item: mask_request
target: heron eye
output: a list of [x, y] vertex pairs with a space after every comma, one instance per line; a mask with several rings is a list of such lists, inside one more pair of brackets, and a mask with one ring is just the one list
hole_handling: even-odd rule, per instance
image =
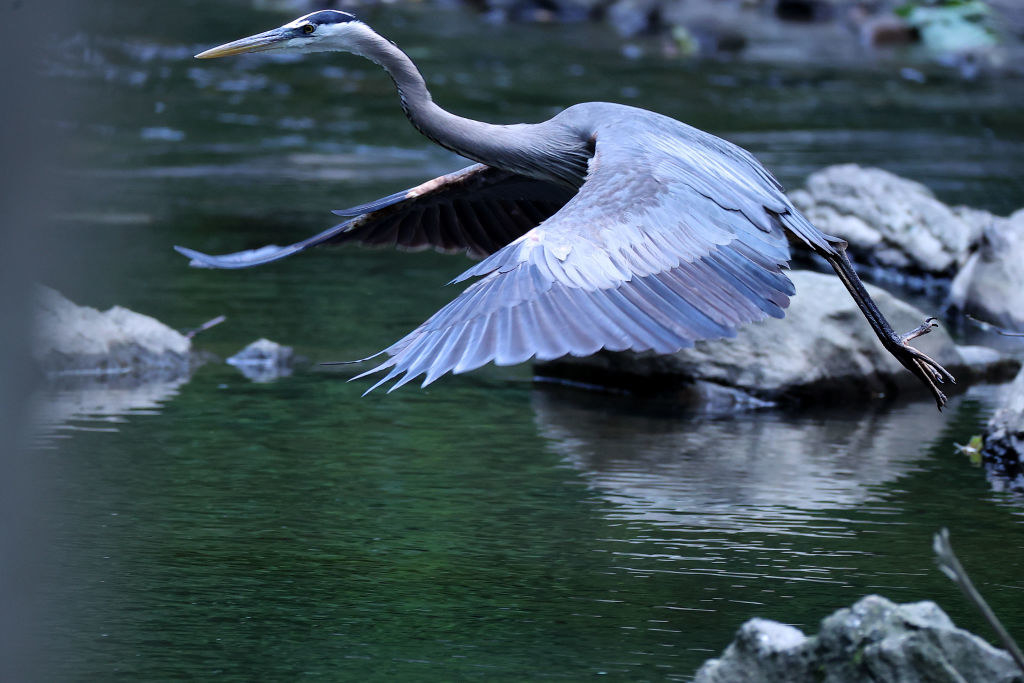
[[316, 28], [313, 24], [307, 24], [302, 27], [303, 33], [307, 34], [311, 34], [315, 32]]

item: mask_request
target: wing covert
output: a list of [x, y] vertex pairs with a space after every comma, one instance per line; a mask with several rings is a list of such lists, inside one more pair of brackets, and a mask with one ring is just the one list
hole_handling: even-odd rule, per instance
[[741, 173], [742, 158], [732, 167], [710, 152], [705, 156], [716, 159], [723, 184], [738, 184], [740, 191], [715, 192], [708, 179], [692, 172], [694, 149], [664, 149], [659, 138], [645, 139], [643, 134], [603, 136], [599, 132], [587, 179], [578, 193], [553, 216], [457, 277], [455, 282], [480, 277], [456, 299], [386, 351], [389, 359], [359, 377], [386, 370], [387, 374], [369, 390], [397, 378], [390, 391], [424, 373], [424, 386], [449, 371], [458, 374], [492, 361], [499, 365], [517, 364], [532, 357], [547, 361], [567, 354], [585, 356], [602, 349], [672, 353], [698, 340], [734, 336], [737, 326], [769, 316], [782, 317], [794, 289], [783, 271], [790, 257], [786, 235], [791, 207], [770, 175], [758, 176], [755, 167]]

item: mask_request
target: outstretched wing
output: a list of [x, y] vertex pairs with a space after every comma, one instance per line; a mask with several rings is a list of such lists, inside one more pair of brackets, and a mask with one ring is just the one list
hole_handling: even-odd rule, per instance
[[466, 252], [472, 258], [483, 258], [511, 242], [552, 215], [572, 197], [574, 190], [481, 164], [476, 164], [456, 172], [441, 176], [411, 189], [353, 208], [333, 212], [351, 219], [302, 241], [282, 247], [272, 245], [250, 250], [214, 256], [176, 245], [176, 250], [193, 260], [194, 265], [218, 268], [244, 268], [272, 262], [317, 245], [355, 243], [378, 246], [392, 246], [412, 250], [431, 248], [446, 253]]
[[784, 227], [816, 243], [827, 244], [827, 239], [796, 212], [772, 177], [749, 154], [712, 136], [696, 137], [683, 124], [659, 117], [647, 125], [599, 127], [586, 181], [578, 193], [553, 216], [455, 279], [482, 278], [410, 334], [382, 352], [391, 357], [360, 377], [384, 370], [389, 371], [373, 388], [398, 377], [391, 390], [425, 373], [424, 386], [447, 372], [462, 373], [492, 361], [499, 365], [517, 364], [533, 357], [544, 361], [568, 354], [585, 356], [602, 349], [670, 353], [691, 345], [695, 340], [734, 336], [737, 326], [769, 316], [782, 317], [794, 289], [782, 270], [790, 258]]

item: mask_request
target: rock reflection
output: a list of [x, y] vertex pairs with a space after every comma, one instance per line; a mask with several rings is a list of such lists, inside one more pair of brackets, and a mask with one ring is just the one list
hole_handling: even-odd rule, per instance
[[53, 448], [55, 440], [70, 437], [73, 431], [117, 431], [117, 425], [126, 421], [128, 417], [136, 415], [151, 415], [159, 413], [166, 402], [176, 396], [181, 386], [188, 381], [189, 375], [175, 377], [142, 379], [130, 376], [117, 377], [99, 375], [95, 376], [62, 376], [59, 382], [40, 388], [32, 398], [33, 441], [36, 448]]
[[926, 443], [943, 428], [943, 416], [928, 401], [881, 409], [869, 406], [855, 412], [797, 416], [772, 412], [711, 419], [688, 416], [651, 414], [650, 405], [641, 413], [622, 402], [629, 399], [572, 396], [569, 392], [540, 389], [532, 395], [539, 432], [613, 504], [622, 516], [656, 523], [735, 531], [829, 534], [844, 533], [844, 525], [806, 527], [817, 511], [854, 508], [884, 498], [884, 485], [906, 474], [925, 454]]

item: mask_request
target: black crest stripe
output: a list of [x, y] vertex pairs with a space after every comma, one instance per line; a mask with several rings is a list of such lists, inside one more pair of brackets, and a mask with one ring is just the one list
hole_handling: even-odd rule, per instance
[[312, 24], [317, 25], [334, 24], [350, 22], [355, 19], [354, 15], [344, 12], [336, 10], [322, 10], [307, 16], [307, 21]]

